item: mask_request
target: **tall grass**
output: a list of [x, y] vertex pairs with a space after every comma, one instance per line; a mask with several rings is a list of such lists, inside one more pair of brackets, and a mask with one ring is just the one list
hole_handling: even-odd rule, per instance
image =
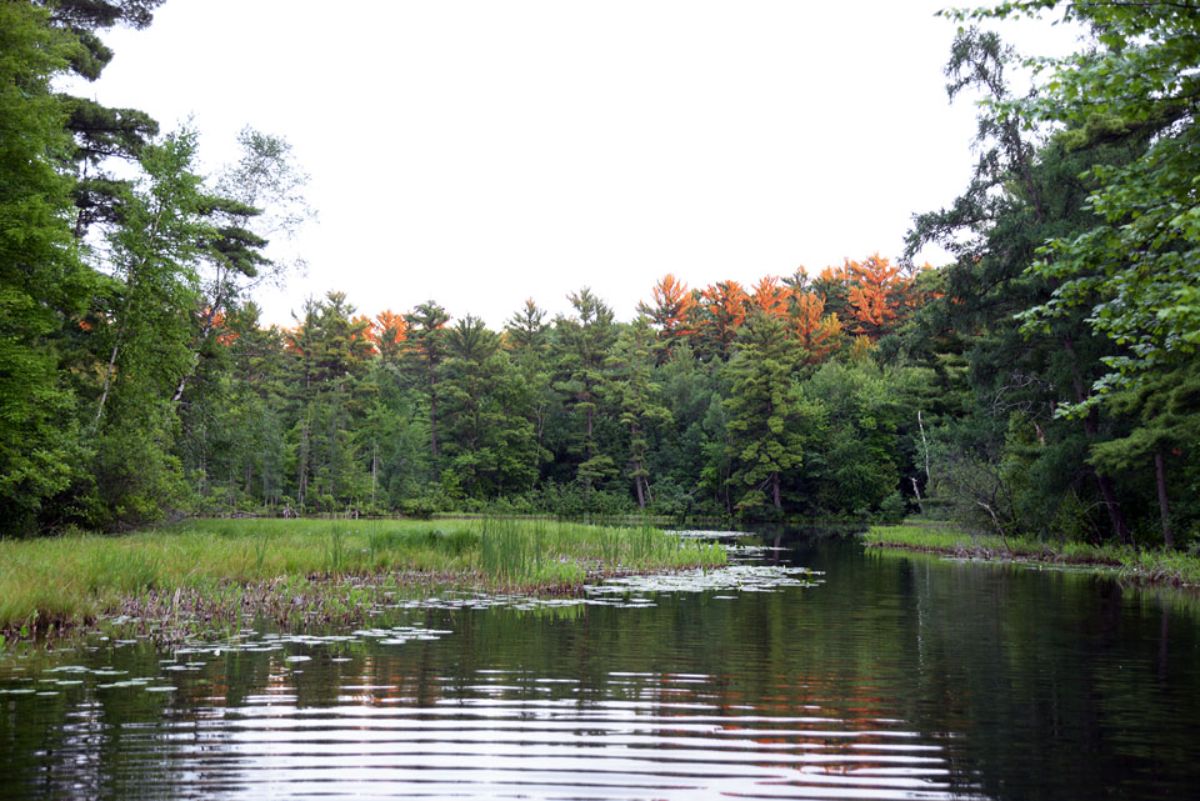
[[685, 540], [648, 526], [630, 528], [492, 517], [482, 520], [480, 558], [479, 565], [484, 575], [505, 586], [581, 583], [588, 572], [614, 573], [725, 564], [725, 551], [717, 544]]
[[589, 572], [642, 571], [724, 563], [724, 552], [719, 546], [688, 542], [651, 528], [632, 529], [489, 517], [479, 520], [398, 521], [260, 520], [202, 520], [120, 536], [75, 534], [52, 538], [0, 542], [0, 632], [17, 633], [85, 623], [120, 607], [123, 600], [151, 591], [168, 594], [179, 589], [211, 594], [288, 577], [306, 583], [327, 578], [392, 573], [429, 573], [451, 583], [527, 589], [579, 585]]
[[994, 535], [976, 535], [952, 529], [905, 525], [871, 527], [863, 539], [871, 547], [902, 548], [983, 558], [1028, 560], [1093, 566], [1116, 570], [1120, 577], [1136, 582], [1200, 586], [1200, 558], [1189, 554], [1156, 550], [1138, 550], [1128, 546], [1100, 545], [1078, 542], [1055, 543], [1010, 537], [1005, 539]]

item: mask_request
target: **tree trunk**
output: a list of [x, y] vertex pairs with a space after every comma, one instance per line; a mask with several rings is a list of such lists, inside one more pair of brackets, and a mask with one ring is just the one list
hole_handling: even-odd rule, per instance
[[1113, 528], [1120, 542], [1126, 545], [1132, 544], [1132, 537], [1114, 490], [1111, 479], [1097, 472], [1093, 471], [1099, 489]]
[[112, 378], [114, 373], [119, 351], [119, 334], [115, 344], [114, 344], [105, 374], [101, 396], [99, 400], [96, 416], [94, 421], [94, 425], [98, 430], [110, 391]]
[[931, 480], [930, 471], [929, 449], [925, 431], [923, 424], [922, 411], [918, 409], [917, 417], [922, 443], [922, 449], [924, 465], [924, 469], [927, 487]]
[[[1095, 477], [1102, 500], [1110, 519], [1113, 530], [1121, 544], [1132, 544], [1132, 537], [1115, 492], [1111, 479], [1093, 469], [1092, 472]], [[1094, 408], [1083, 418], [1084, 430], [1088, 440], [1094, 440], [1098, 432], [1096, 420], [1096, 412]], [[1076, 369], [1073, 379], [1073, 385], [1076, 402], [1081, 404], [1086, 398], [1082, 377]], [[1071, 359], [1073, 364], [1078, 364], [1071, 337], [1065, 337], [1062, 341], [1064, 350]]]
[[309, 428], [307, 418], [301, 432], [301, 441], [299, 451], [299, 471], [297, 489], [297, 504], [300, 509], [304, 508], [308, 484], [309, 432]]
[[913, 488], [915, 499], [921, 514], [924, 515], [925, 513], [923, 501], [919, 488], [919, 484], [917, 478], [911, 475], [910, 480]]
[[433, 384], [431, 379], [430, 404], [430, 422], [431, 454], [435, 460], [439, 455], [439, 450], [437, 432], [437, 411], [436, 396], [433, 391]]
[[782, 511], [781, 492], [781, 484], [780, 475], [777, 471], [771, 474], [773, 501], [775, 507], [778, 511]]
[[1157, 495], [1161, 520], [1161, 526], [1165, 547], [1170, 550], [1174, 548], [1173, 534], [1170, 522], [1170, 518], [1164, 460], [1162, 450], [1158, 448], [1155, 452], [1154, 460], [1155, 466]]
[[[635, 477], [635, 484], [639, 509], [645, 509], [646, 501], [643, 488], [643, 480], [639, 472]], [[640, 471], [642, 466], [638, 463], [635, 467], [635, 472]]]

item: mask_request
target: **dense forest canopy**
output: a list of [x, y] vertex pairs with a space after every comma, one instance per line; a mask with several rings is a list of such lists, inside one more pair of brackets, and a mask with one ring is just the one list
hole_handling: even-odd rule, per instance
[[[161, 0], [12, 0], [0, 4], [0, 514], [6, 536], [81, 527], [119, 529], [181, 514], [419, 513], [486, 508], [574, 515], [644, 512], [674, 516], [943, 516], [1001, 534], [1180, 545], [1200, 540], [1200, 364], [1200, 215], [1195, 118], [1200, 91], [1200, 10], [1196, 3], [1018, 2], [948, 14], [961, 25], [946, 72], [951, 96], [968, 89], [982, 93], [975, 175], [947, 207], [915, 216], [907, 253], [896, 259], [876, 254], [813, 271], [692, 287], [682, 275], [649, 276], [636, 319], [622, 322], [587, 286], [570, 295], [571, 313], [551, 318], [531, 299], [498, 330], [435, 300], [396, 298], [391, 309], [368, 319], [338, 291], [308, 302], [289, 328], [261, 325], [253, 291], [287, 273], [266, 248], [307, 219], [303, 176], [284, 139], [245, 129], [240, 161], [209, 177], [197, 173], [195, 131], [162, 132], [148, 115], [57, 93], [54, 80], [70, 74], [94, 81], [112, 56], [101, 35], [115, 24], [146, 28]], [[996, 17], [1057, 15], [1084, 24], [1092, 39], [1063, 60], [1026, 62], [1042, 74], [1037, 93], [1015, 95], [1005, 75], [1022, 61], [982, 25]], [[941, 243], [953, 260], [937, 268], [910, 261], [928, 243]]]

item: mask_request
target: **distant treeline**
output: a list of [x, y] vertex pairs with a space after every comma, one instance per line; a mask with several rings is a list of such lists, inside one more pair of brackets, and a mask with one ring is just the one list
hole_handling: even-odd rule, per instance
[[885, 259], [874, 257], [825, 272], [811, 283], [802, 272], [786, 280], [764, 278], [748, 293], [731, 280], [695, 292], [669, 274], [653, 287], [652, 300], [631, 323], [616, 322], [610, 307], [585, 288], [569, 297], [574, 313], [551, 320], [531, 299], [497, 333], [471, 315], [455, 320], [435, 301], [420, 304], [404, 315], [385, 311], [372, 320], [356, 315], [340, 292], [308, 303], [296, 327], [262, 329], [251, 303], [221, 321], [180, 405], [181, 451], [191, 488], [212, 512], [262, 509], [303, 511], [476, 509], [499, 502], [511, 510], [571, 514], [643, 511], [680, 516], [745, 514], [902, 512], [901, 476], [912, 471], [917, 398], [932, 372], [916, 366], [882, 368], [875, 362], [876, 340], [912, 315], [932, 271], [909, 278]]
[[[645, 512], [674, 516], [947, 516], [995, 533], [1176, 545], [1200, 539], [1200, 291], [1197, 112], [1200, 95], [1200, 18], [1192, 4], [1073, 4], [1062, 12], [1095, 31], [1094, 47], [1045, 68], [1055, 78], [1030, 97], [1014, 96], [1003, 75], [1015, 57], [972, 22], [1056, 6], [1031, 0], [963, 14], [947, 71], [950, 92], [982, 91], [977, 169], [963, 195], [945, 209], [916, 216], [905, 255], [895, 261], [877, 255], [807, 274], [690, 288], [673, 274], [653, 281], [634, 321], [617, 321], [606, 302], [585, 288], [570, 296], [571, 313], [551, 319], [531, 300], [498, 331], [431, 301], [367, 319], [339, 292], [308, 302], [292, 328], [262, 327], [252, 291], [287, 272], [265, 249], [305, 221], [304, 180], [284, 140], [246, 129], [241, 160], [206, 178], [194, 171], [196, 136], [188, 129], [162, 136], [148, 115], [55, 93], [50, 81], [70, 72], [93, 80], [112, 56], [98, 34], [118, 23], [144, 28], [160, 0], [52, 0], [0, 4], [0, 514], [5, 534], [136, 526], [178, 514], [426, 513], [481, 508], [576, 515]], [[911, 260], [929, 242], [954, 254], [947, 266], [916, 268]]]

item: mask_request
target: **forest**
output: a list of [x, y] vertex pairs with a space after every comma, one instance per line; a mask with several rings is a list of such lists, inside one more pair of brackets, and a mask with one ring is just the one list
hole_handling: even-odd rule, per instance
[[[302, 169], [284, 138], [246, 128], [240, 160], [214, 175], [198, 174], [194, 130], [163, 131], [147, 114], [61, 93], [59, 80], [95, 80], [113, 55], [101, 35], [115, 26], [147, 27], [162, 0], [8, 0], [0, 12], [0, 536], [30, 536], [69, 529], [124, 530], [182, 516], [424, 515], [485, 510], [577, 516], [643, 514], [672, 518], [897, 520], [916, 513], [999, 535], [1193, 549], [1200, 538], [1200, 211], [1200, 7], [1194, 2], [1129, 3], [1026, 0], [944, 14], [960, 27], [945, 71], [949, 94], [980, 96], [975, 174], [945, 208], [915, 213], [904, 254], [867, 254], [787, 275], [693, 287], [678, 270], [648, 276], [636, 318], [624, 322], [585, 285], [569, 297], [571, 313], [552, 317], [530, 299], [497, 331], [445, 299], [389, 298], [393, 310], [366, 317], [339, 291], [308, 301], [290, 327], [264, 325], [253, 297], [286, 277], [287, 265], [267, 258], [267, 244], [294, 231], [309, 215]], [[1019, 16], [1067, 18], [1091, 32], [1087, 44], [1063, 59], [1022, 59], [987, 28], [990, 21]], [[1044, 76], [1035, 92], [1018, 92], [1009, 76], [1023, 68]], [[942, 266], [915, 263], [930, 243], [952, 254]]]

